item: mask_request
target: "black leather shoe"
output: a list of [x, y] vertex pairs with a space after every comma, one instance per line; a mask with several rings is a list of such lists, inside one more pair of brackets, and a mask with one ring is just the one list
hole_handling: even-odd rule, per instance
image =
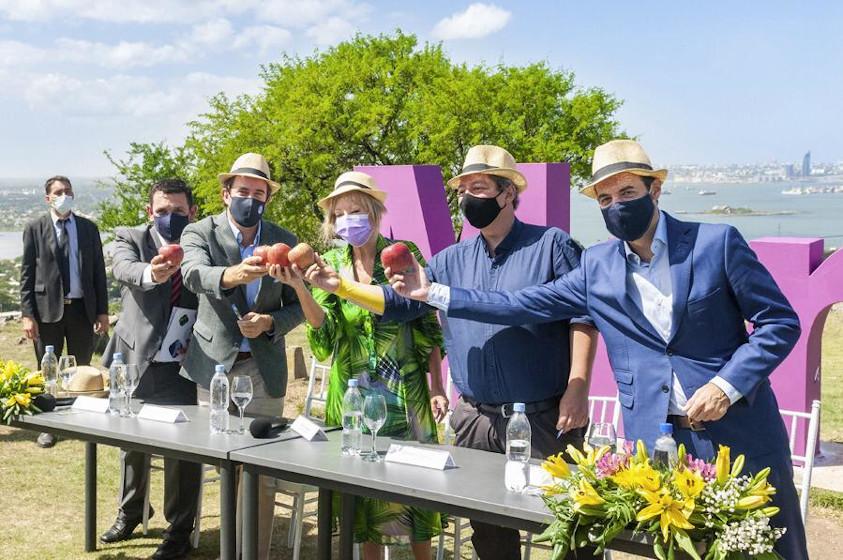
[[[100, 536], [100, 542], [107, 544], [123, 541], [129, 539], [134, 531], [141, 523], [143, 519], [131, 520], [127, 519], [124, 515], [118, 514], [117, 518], [111, 528], [110, 528]], [[154, 511], [150, 505], [149, 519], [154, 515]]]
[[186, 557], [192, 549], [191, 545], [189, 540], [177, 540], [165, 539], [152, 556], [152, 560], [178, 560]]
[[57, 440], [56, 436], [52, 434], [48, 433], [40, 433], [35, 443], [42, 448], [51, 448], [56, 444]]

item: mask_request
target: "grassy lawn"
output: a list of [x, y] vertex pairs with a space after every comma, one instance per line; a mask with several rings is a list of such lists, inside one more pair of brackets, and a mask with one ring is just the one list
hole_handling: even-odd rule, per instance
[[[95, 554], [83, 554], [83, 482], [84, 448], [82, 442], [63, 440], [53, 449], [42, 450], [34, 445], [36, 433], [0, 426], [0, 495], [4, 498], [0, 518], [0, 540], [4, 558], [27, 559], [124, 559], [149, 557], [159, 542], [166, 523], [163, 517], [163, 474], [155, 473], [152, 477], [152, 503], [157, 512], [150, 522], [150, 533], [116, 545], [104, 546]], [[822, 434], [824, 440], [843, 441], [843, 310], [831, 312], [826, 325], [823, 342], [823, 403]], [[809, 535], [813, 557], [822, 558], [834, 557], [843, 544], [839, 535], [843, 526], [843, 495], [827, 492], [813, 493]], [[118, 449], [100, 446], [98, 457], [98, 532], [104, 531], [115, 518], [118, 478]], [[218, 485], [206, 485], [203, 507], [201, 547], [190, 556], [196, 559], [217, 559], [219, 532]], [[0, 355], [4, 359], [16, 359], [34, 367], [34, 355], [30, 343], [18, 344], [21, 324], [12, 322], [0, 326]], [[288, 517], [278, 513], [273, 541], [273, 558], [290, 558], [286, 545]], [[302, 410], [307, 380], [291, 380], [285, 407], [291, 416]], [[315, 556], [315, 517], [307, 517], [302, 559]], [[311, 360], [302, 329], [296, 329], [288, 339], [288, 346], [304, 346], [306, 363]], [[410, 557], [405, 550], [395, 550], [391, 557], [401, 559]], [[536, 551], [533, 558], [546, 559], [544, 552]], [[470, 546], [463, 549], [463, 558], [470, 558]], [[616, 553], [615, 558], [627, 558]]]

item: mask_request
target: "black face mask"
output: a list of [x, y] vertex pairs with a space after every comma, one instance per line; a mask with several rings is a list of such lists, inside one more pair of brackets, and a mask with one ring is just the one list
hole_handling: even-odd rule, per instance
[[253, 198], [239, 197], [232, 196], [229, 205], [229, 212], [236, 223], [246, 228], [251, 228], [258, 224], [264, 212], [265, 207], [265, 203], [259, 200]]
[[497, 196], [492, 198], [481, 198], [465, 193], [460, 204], [460, 208], [464, 216], [472, 226], [478, 229], [482, 229], [488, 226], [495, 220], [502, 210], [497, 201]]
[[154, 223], [158, 232], [166, 241], [171, 242], [179, 240], [181, 234], [189, 222], [189, 217], [176, 213], [169, 213], [162, 215], [154, 216]]
[[655, 205], [649, 192], [642, 197], [627, 201], [617, 202], [605, 208], [601, 209], [607, 229], [614, 236], [623, 241], [634, 241], [641, 238], [647, 230], [652, 219]]

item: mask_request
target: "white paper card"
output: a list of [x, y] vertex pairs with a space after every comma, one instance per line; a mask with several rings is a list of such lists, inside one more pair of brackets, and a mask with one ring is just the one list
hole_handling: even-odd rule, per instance
[[197, 315], [197, 310], [174, 306], [172, 309], [166, 333], [161, 345], [161, 347], [154, 360], [158, 362], [181, 362], [186, 354], [187, 347]]
[[71, 408], [73, 410], [100, 413], [104, 413], [108, 411], [109, 403], [108, 399], [85, 396], [77, 396]]
[[290, 426], [291, 429], [308, 441], [323, 441], [327, 440], [327, 435], [320, 427], [320, 426], [305, 416], [298, 416]]
[[137, 415], [137, 418], [169, 423], [176, 423], [189, 421], [188, 417], [181, 409], [175, 408], [171, 408], [149, 404], [144, 404]]
[[386, 454], [385, 461], [411, 465], [440, 470], [448, 468], [457, 467], [449, 451], [410, 446], [397, 444], [391, 444]]

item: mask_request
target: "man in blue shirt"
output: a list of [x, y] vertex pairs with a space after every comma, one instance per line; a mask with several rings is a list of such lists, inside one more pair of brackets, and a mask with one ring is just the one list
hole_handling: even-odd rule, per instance
[[[540, 325], [499, 326], [466, 319], [452, 319], [441, 316], [452, 379], [462, 396], [451, 416], [457, 445], [501, 453], [505, 453], [506, 425], [514, 402], [524, 402], [532, 429], [532, 457], [543, 458], [563, 451], [568, 444], [583, 445], [583, 427], [588, 423], [588, 390], [598, 334], [588, 318], [567, 319]], [[481, 290], [514, 290], [554, 280], [578, 266], [581, 248], [561, 229], [521, 223], [515, 216], [520, 194], [528, 187], [525, 178], [515, 168], [515, 159], [503, 148], [481, 145], [469, 149], [462, 172], [447, 183], [458, 190], [460, 206], [465, 219], [480, 231], [480, 235], [444, 249], [430, 260], [426, 272], [431, 281], [474, 287]], [[520, 558], [519, 532], [472, 520], [474, 546], [481, 560]], [[383, 287], [388, 311], [382, 320], [407, 321], [430, 309], [395, 295], [390, 287]], [[315, 264], [308, 272], [308, 281], [334, 293], [338, 286], [325, 283], [326, 275]]]

